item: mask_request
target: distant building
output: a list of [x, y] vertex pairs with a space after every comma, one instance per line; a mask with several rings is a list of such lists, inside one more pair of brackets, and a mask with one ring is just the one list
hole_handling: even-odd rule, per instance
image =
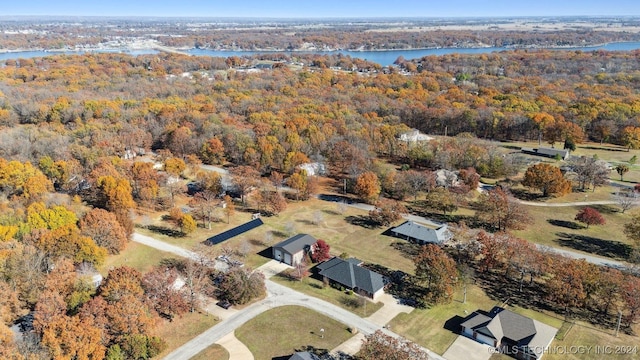
[[429, 141], [433, 139], [433, 137], [431, 137], [423, 133], [416, 129], [412, 129], [414, 130], [404, 133], [400, 134], [398, 140], [410, 143], [410, 142], [417, 143], [415, 142]]
[[554, 158], [558, 157], [563, 160], [567, 160], [569, 157], [571, 151], [564, 149], [546, 148], [542, 147], [540, 148], [521, 148], [521, 152], [527, 154], [540, 156], [550, 158]]
[[441, 245], [452, 238], [452, 234], [447, 224], [438, 224], [438, 226], [434, 227], [412, 221], [408, 221], [390, 230], [394, 235], [419, 244], [424, 244], [431, 243]]
[[312, 163], [307, 163], [299, 165], [298, 168], [306, 171], [307, 176], [313, 176], [317, 175], [322, 176], [326, 174], [326, 168], [325, 164], [324, 164], [316, 162]]

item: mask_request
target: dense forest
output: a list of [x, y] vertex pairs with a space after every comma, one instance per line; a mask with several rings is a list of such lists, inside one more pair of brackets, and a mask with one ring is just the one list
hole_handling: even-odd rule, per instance
[[77, 160], [89, 172], [101, 157], [125, 154], [136, 149], [165, 149], [180, 157], [198, 153], [215, 138], [223, 150], [225, 159], [236, 165], [252, 165], [264, 172], [289, 168], [285, 162], [297, 153], [336, 160], [348, 152], [368, 160], [375, 154], [396, 157], [406, 161], [417, 155], [397, 146], [396, 137], [410, 128], [416, 128], [426, 133], [454, 135], [465, 132], [490, 140], [543, 139], [552, 144], [569, 140], [579, 143], [586, 139], [638, 147], [640, 99], [637, 93], [640, 78], [638, 52], [525, 51], [524, 50], [479, 55], [452, 55], [424, 58], [410, 62], [399, 59], [400, 66], [410, 71], [410, 75], [396, 71], [392, 73], [338, 71], [327, 68], [350, 58], [312, 55], [311, 66], [296, 71], [284, 66], [264, 71], [250, 72], [232, 68], [235, 63], [249, 60], [183, 56], [165, 54], [134, 57], [118, 54], [106, 54], [10, 60], [0, 70], [0, 123], [4, 128], [0, 150], [2, 157], [37, 163], [44, 155], [56, 160]]
[[[83, 358], [148, 358], [160, 352], [166, 345], [150, 331], [160, 321], [197, 308], [195, 288], [185, 297], [172, 291], [170, 286], [178, 275], [163, 268], [143, 274], [126, 267], [112, 269], [97, 289], [76, 274], [79, 269], [89, 271], [123, 249], [134, 228], [130, 213], [138, 206], [166, 210], [174, 206], [172, 197], [181, 191], [168, 177], [179, 177], [187, 167], [204, 163], [228, 166], [244, 206], [244, 191], [256, 185], [248, 182], [264, 176], [281, 186], [284, 176], [294, 190], [307, 179], [295, 168], [312, 160], [327, 163], [332, 177], [352, 179], [353, 191], [366, 201], [372, 188], [376, 199], [381, 187], [393, 197], [392, 179], [377, 179], [377, 158], [408, 169], [402, 176], [424, 187], [426, 170], [459, 170], [464, 184], [450, 192], [477, 189], [479, 174], [499, 177], [514, 172], [497, 148], [496, 141], [528, 139], [568, 145], [588, 139], [640, 148], [639, 52], [515, 51], [476, 55], [452, 55], [408, 61], [401, 59], [387, 71], [340, 56], [281, 57], [272, 69], [249, 69], [256, 59], [195, 57], [173, 54], [130, 56], [122, 54], [66, 55], [6, 61], [0, 69], [0, 283], [0, 356], [36, 358], [59, 357], [73, 352]], [[518, 250], [523, 240], [483, 233], [478, 236], [485, 250], [483, 268], [508, 271], [517, 266], [520, 290], [525, 277], [554, 271], [537, 269], [539, 252]], [[558, 309], [592, 303], [590, 311], [609, 312], [611, 303], [605, 296], [615, 290], [601, 286], [597, 295], [562, 293], [562, 277], [547, 284]], [[638, 278], [603, 268], [598, 284], [614, 274], [616, 289], [629, 287], [627, 323], [631, 324], [638, 316]], [[15, 346], [5, 325], [34, 310], [33, 329], [39, 339]], [[412, 147], [396, 139], [413, 127], [429, 134], [458, 135]], [[566, 261], [550, 269], [568, 269], [569, 275], [595, 273], [592, 265]], [[280, 195], [263, 191], [257, 197], [272, 205], [272, 214], [287, 203]], [[163, 175], [153, 168], [153, 163], [129, 160], [152, 150], [164, 167]], [[219, 193], [220, 177], [200, 175], [198, 182], [212, 193]], [[208, 279], [211, 273], [197, 272], [191, 263], [177, 265], [183, 276]], [[184, 232], [197, 226], [191, 216], [169, 214]], [[490, 217], [496, 212], [487, 207], [485, 221], [498, 230], [508, 229], [503, 220]], [[432, 190], [426, 200], [442, 205], [450, 189]], [[203, 194], [193, 206], [204, 215], [214, 203]], [[238, 278], [250, 278], [250, 271], [238, 271]], [[503, 193], [489, 194], [497, 198], [508, 198]]]

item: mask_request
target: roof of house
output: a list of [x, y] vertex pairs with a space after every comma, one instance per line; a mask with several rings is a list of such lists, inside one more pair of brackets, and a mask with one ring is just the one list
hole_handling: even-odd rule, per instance
[[446, 224], [442, 224], [438, 227], [434, 229], [434, 228], [412, 221], [407, 221], [391, 230], [398, 235], [412, 238], [421, 241], [440, 244], [448, 240], [452, 236]]
[[537, 354], [542, 354], [542, 350], [550, 344], [556, 334], [557, 329], [532, 319], [502, 308], [496, 306], [486, 315], [479, 312], [475, 312], [468, 317], [460, 326], [472, 329], [477, 332], [498, 340], [505, 338], [515, 343], [519, 346], [526, 346], [530, 348]]
[[309, 352], [296, 352], [288, 359], [291, 360], [318, 360], [319, 358], [315, 355]]
[[359, 259], [352, 258], [345, 260], [335, 257], [318, 265], [319, 274], [352, 289], [357, 288], [373, 294], [384, 287], [384, 280], [382, 275], [365, 268], [358, 265], [362, 263]]
[[272, 247], [275, 248], [279, 248], [286, 252], [290, 254], [295, 254], [316, 243], [318, 241], [313, 236], [306, 234], [298, 234], [277, 244]]
[[255, 219], [231, 229], [224, 232], [208, 238], [205, 242], [208, 245], [215, 245], [232, 238], [243, 233], [253, 229], [264, 224], [260, 218], [259, 218]]

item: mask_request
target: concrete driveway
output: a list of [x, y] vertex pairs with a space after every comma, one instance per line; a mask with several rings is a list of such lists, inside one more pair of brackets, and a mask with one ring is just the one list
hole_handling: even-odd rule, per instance
[[459, 335], [452, 345], [447, 350], [443, 355], [444, 358], [448, 360], [458, 360], [462, 359], [467, 360], [487, 360], [492, 356], [493, 352], [491, 347], [480, 343], [461, 335]]
[[381, 302], [385, 305], [367, 318], [370, 321], [381, 326], [384, 326], [399, 314], [402, 313], [409, 313], [415, 309], [409, 306], [400, 304], [398, 300], [388, 293], [384, 293], [376, 300]]

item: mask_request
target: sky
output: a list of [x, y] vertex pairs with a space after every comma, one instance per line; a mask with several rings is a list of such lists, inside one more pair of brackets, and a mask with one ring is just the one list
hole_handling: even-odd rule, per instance
[[640, 15], [640, 1], [636, 0], [435, 0], [403, 0], [399, 1], [379, 0], [299, 0], [295, 1], [275, 0], [139, 0], [5, 0], [0, 7], [0, 16], [34, 15], [97, 16], [111, 16], [228, 17], [312, 18], [321, 18], [398, 17], [492, 17], [515, 16], [557, 16], [574, 15], [591, 16]]

